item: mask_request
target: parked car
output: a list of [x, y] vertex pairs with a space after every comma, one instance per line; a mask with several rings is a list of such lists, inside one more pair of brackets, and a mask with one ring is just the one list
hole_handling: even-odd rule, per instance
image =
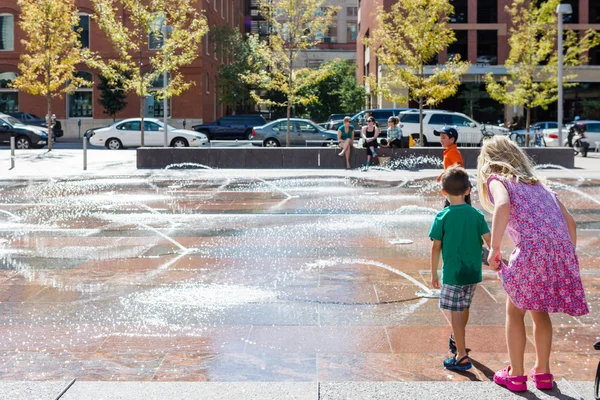
[[[458, 144], [465, 144], [476, 145], [481, 143], [484, 130], [495, 134], [508, 135], [510, 131], [506, 128], [492, 125], [480, 124], [464, 114], [456, 112], [441, 110], [423, 110], [423, 129], [424, 141], [423, 146], [427, 146], [428, 144], [439, 145], [439, 138], [434, 135], [432, 131], [441, 129], [445, 126], [452, 126], [456, 128], [459, 134], [458, 139]], [[419, 131], [419, 112], [402, 112], [400, 118], [400, 123], [404, 136], [412, 136], [414, 140], [418, 143], [420, 138]]]
[[[563, 135], [563, 147], [567, 138], [568, 130], [574, 123], [581, 124], [585, 124], [585, 129], [584, 134], [588, 141], [590, 145], [590, 151], [596, 148], [596, 144], [600, 142], [600, 121], [596, 120], [578, 120], [563, 127], [562, 133]], [[558, 128], [554, 129], [549, 129], [545, 131], [545, 139], [547, 146], [558, 146]], [[546, 138], [546, 134], [548, 135]]]
[[[89, 143], [96, 146], [105, 146], [110, 149], [116, 150], [129, 147], [137, 147], [141, 146], [141, 118], [132, 118], [117, 122], [109, 126], [92, 131]], [[208, 138], [204, 134], [188, 130], [180, 129], [170, 126], [168, 128], [168, 141], [170, 146], [175, 147], [200, 147], [208, 143]], [[160, 147], [164, 146], [164, 134], [163, 123], [161, 120], [153, 118], [144, 118], [144, 146], [151, 147]]]
[[[538, 122], [530, 126], [530, 134], [532, 138], [535, 133], [539, 131], [543, 134], [544, 140], [548, 147], [558, 146], [558, 126], [557, 122], [553, 121], [545, 121], [541, 122]], [[526, 129], [514, 130], [511, 135], [511, 139], [517, 142], [520, 146], [524, 146], [526, 142], [525, 136], [527, 132]], [[563, 134], [567, 130], [563, 128]]]
[[495, 64], [497, 61], [497, 57], [493, 56], [484, 55], [477, 57], [476, 62], [479, 64]]
[[344, 114], [341, 113], [337, 114], [331, 114], [328, 118], [327, 120], [328, 122], [333, 121], [342, 120], [347, 116], [355, 115], [355, 113], [349, 114]]
[[[352, 124], [355, 128], [355, 134], [354, 132], [355, 139], [359, 139], [362, 127], [366, 124], [366, 120], [368, 116], [374, 117], [378, 126], [381, 130], [381, 134], [380, 137], [384, 138], [387, 134], [387, 121], [390, 116], [399, 116], [399, 113], [414, 110], [407, 108], [385, 108], [381, 109], [371, 109], [362, 111], [353, 116], [352, 117]], [[342, 124], [343, 126], [343, 118], [341, 119], [329, 122], [328, 129], [335, 131], [337, 131]]]
[[256, 114], [251, 114], [245, 115], [241, 115], [232, 115], [223, 117], [212, 123], [192, 126], [192, 130], [205, 134], [210, 140], [217, 139], [235, 139], [252, 140], [251, 138], [252, 128], [256, 126], [264, 126], [267, 122], [262, 115]]
[[[37, 126], [45, 128], [47, 127], [47, 122], [46, 120], [35, 115], [30, 113], [24, 112], [18, 112], [16, 113], [9, 113], [8, 115], [12, 116], [22, 122], [23, 124], [31, 126]], [[58, 129], [54, 133], [55, 138], [63, 137], [64, 132], [60, 123], [58, 120]]]
[[34, 126], [26, 125], [17, 119], [7, 114], [0, 114], [0, 143], [5, 144], [10, 144], [10, 138], [14, 136], [15, 138], [15, 147], [19, 149], [40, 148], [44, 147], [47, 144], [48, 138], [46, 131], [42, 128], [38, 126]]
[[[337, 131], [325, 130], [310, 120], [293, 118], [290, 121], [290, 146], [326, 146], [337, 142]], [[268, 147], [276, 147], [285, 146], [286, 142], [287, 128], [287, 119], [283, 118], [271, 122], [263, 126], [255, 127], [252, 131], [253, 140], [262, 142], [261, 144], [257, 143], [253, 143], [254, 145]]]
[[9, 113], [7, 114], [17, 119], [26, 125], [37, 126], [46, 126], [46, 122], [44, 119], [37, 116], [36, 115], [25, 112], [18, 112], [14, 113]]

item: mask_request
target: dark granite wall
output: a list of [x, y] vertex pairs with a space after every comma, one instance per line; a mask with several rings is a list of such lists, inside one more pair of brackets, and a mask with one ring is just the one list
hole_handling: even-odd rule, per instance
[[[161, 169], [173, 164], [194, 163], [213, 168], [284, 169], [345, 169], [345, 162], [343, 158], [337, 156], [339, 149], [333, 148], [267, 148], [258, 147], [254, 148], [143, 148], [137, 149], [137, 169]], [[422, 157], [437, 158], [441, 159], [443, 155], [443, 148], [425, 148], [395, 149], [379, 148], [378, 153], [382, 156], [390, 156], [392, 162], [402, 160], [404, 165], [414, 165], [418, 168], [422, 169], [441, 168], [434, 163], [414, 163], [414, 158]], [[526, 151], [537, 164], [553, 164], [568, 168], [574, 168], [574, 157], [572, 149], [566, 148], [527, 148]], [[476, 168], [477, 159], [479, 148], [460, 148], [466, 168]], [[351, 160], [354, 169], [363, 166], [366, 160], [366, 154], [365, 149], [353, 149]], [[376, 160], [372, 165], [378, 165]]]

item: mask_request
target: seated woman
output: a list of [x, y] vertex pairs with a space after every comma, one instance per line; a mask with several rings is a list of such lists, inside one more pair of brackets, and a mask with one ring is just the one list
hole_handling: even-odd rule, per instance
[[366, 167], [370, 167], [371, 158], [379, 157], [375, 150], [378, 146], [378, 142], [377, 139], [380, 133], [379, 127], [378, 129], [375, 124], [375, 120], [372, 116], [367, 119], [367, 126], [363, 127], [361, 131], [361, 137], [365, 140], [363, 145], [367, 150], [367, 156]]
[[[385, 145], [386, 147], [399, 148], [403, 148], [402, 135], [402, 131], [399, 126], [399, 118], [397, 117], [391, 116], [388, 121], [387, 139]], [[384, 144], [382, 139], [382, 141], [382, 147]]]
[[343, 125], [339, 127], [338, 132], [338, 140], [341, 147], [342, 151], [338, 154], [340, 157], [345, 155], [346, 161], [346, 168], [351, 170], [350, 159], [350, 155], [354, 140], [354, 127], [351, 123], [351, 117], [346, 116], [343, 121]]

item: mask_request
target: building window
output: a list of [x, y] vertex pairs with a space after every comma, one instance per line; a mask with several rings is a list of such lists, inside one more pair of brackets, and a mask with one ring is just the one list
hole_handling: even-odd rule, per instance
[[600, 47], [595, 47], [589, 50], [589, 65], [600, 65]]
[[452, 43], [448, 46], [447, 52], [447, 56], [448, 60], [450, 60], [459, 54], [461, 60], [468, 60], [468, 30], [455, 30], [454, 33], [455, 33], [456, 41]]
[[0, 112], [5, 113], [13, 113], [18, 112], [18, 91], [15, 89], [10, 87], [9, 85], [13, 80], [17, 78], [17, 74], [13, 72], [0, 72]]
[[497, 30], [478, 30], [477, 33], [477, 64], [485, 64], [496, 65], [498, 60], [497, 59], [497, 50], [498, 46], [497, 43], [498, 39]]
[[[145, 98], [145, 109], [144, 116], [152, 118], [164, 118], [164, 99], [158, 99], [156, 95], [152, 95]], [[162, 74], [153, 82], [152, 91], [155, 92], [158, 90], [163, 89], [164, 83], [163, 75]], [[168, 112], [167, 116], [170, 117], [171, 113], [171, 98], [167, 102]], [[168, 74], [167, 80], [170, 81], [170, 77]]]
[[[579, 23], [579, 0], [562, 0], [561, 3], [568, 4], [572, 5], [572, 14], [564, 14], [564, 15], [563, 19], [564, 23], [575, 24]], [[590, 6], [593, 3], [597, 3], [597, 1], [591, 1], [589, 2]]]
[[14, 16], [11, 14], [0, 14], [0, 50], [10, 51], [14, 51]]
[[347, 12], [347, 16], [350, 17], [357, 17], [358, 15], [358, 7], [348, 7], [346, 8]]
[[449, 20], [450, 23], [468, 23], [468, 0], [451, 0], [451, 3], [454, 7], [454, 14], [450, 15]]
[[597, 24], [600, 23], [600, 2], [595, 1], [590, 1], [589, 4], [589, 23], [593, 24]]
[[206, 76], [205, 83], [205, 87], [206, 93], [210, 93], [210, 79], [209, 74], [207, 71], [205, 75]]
[[498, 23], [498, 7], [497, 0], [486, 0], [484, 1], [477, 1], [477, 23]]
[[347, 42], [349, 43], [356, 42], [357, 38], [357, 24], [355, 23], [350, 23], [350, 21], [347, 25]]
[[337, 43], [337, 25], [330, 25], [328, 29], [326, 34], [322, 41], [325, 43]]
[[205, 54], [208, 55], [209, 55], [209, 34], [205, 34], [204, 38], [205, 46]]
[[150, 27], [151, 31], [149, 35], [148, 42], [148, 46], [149, 50], [158, 50], [162, 49], [164, 42], [163, 33], [161, 30], [163, 27], [164, 22], [165, 24], [165, 19], [163, 15], [156, 15]]
[[314, 69], [318, 69], [323, 64], [324, 60], [322, 59], [310, 59], [306, 61], [307, 67], [307, 68]]
[[[82, 87], [77, 89], [72, 93], [67, 95], [68, 118], [89, 118], [93, 117], [93, 89], [91, 85], [90, 87]], [[93, 82], [93, 78], [92, 73], [81, 71], [75, 74], [75, 76], [84, 79], [92, 84]]]
[[79, 14], [79, 23], [75, 30], [80, 30], [80, 42], [82, 48], [90, 48], [90, 16], [87, 14]]
[[[317, 13], [318, 16], [321, 16], [326, 15], [327, 11], [328, 11], [329, 7], [320, 7], [319, 11]], [[337, 16], [337, 11], [334, 11], [332, 14], [332, 16]]]

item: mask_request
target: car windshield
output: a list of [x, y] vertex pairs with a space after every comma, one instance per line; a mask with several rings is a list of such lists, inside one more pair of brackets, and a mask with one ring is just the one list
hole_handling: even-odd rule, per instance
[[[176, 130], [177, 128], [173, 126], [169, 125], [167, 125], [169, 130]], [[156, 122], [159, 126], [164, 127], [164, 123], [161, 121], [156, 121]]]
[[25, 124], [13, 117], [8, 116], [3, 118], [6, 122], [13, 126], [24, 126]]

